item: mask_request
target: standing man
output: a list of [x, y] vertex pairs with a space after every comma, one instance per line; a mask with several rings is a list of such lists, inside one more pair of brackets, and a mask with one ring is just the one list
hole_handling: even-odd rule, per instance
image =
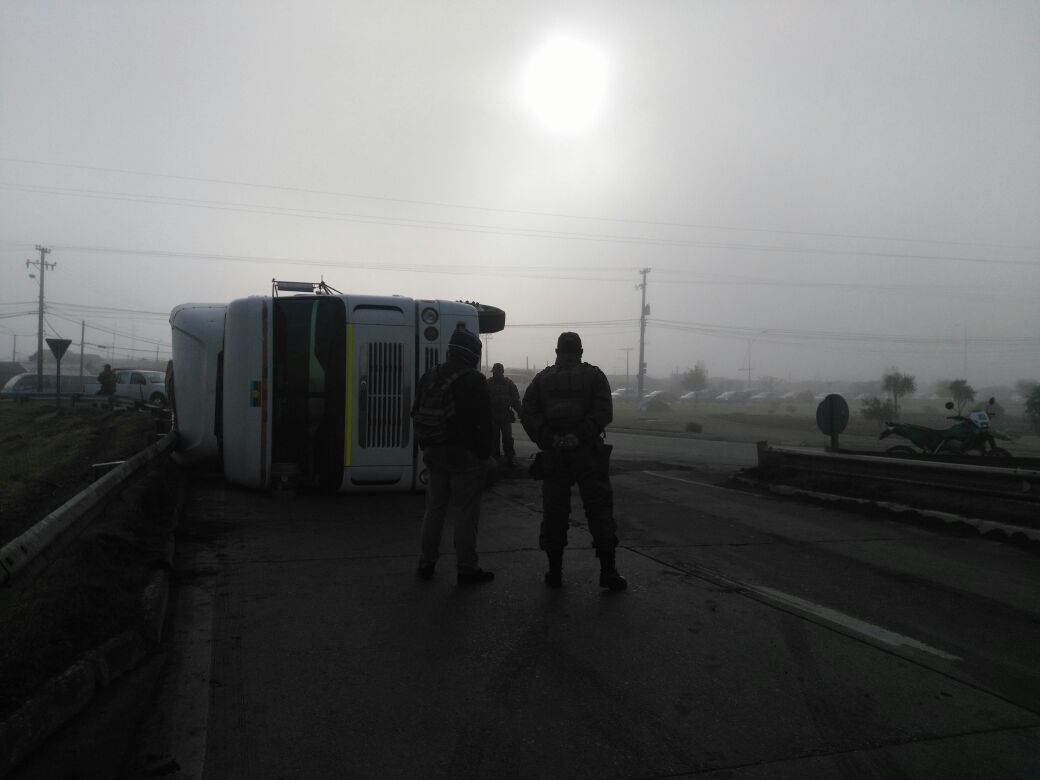
[[433, 368], [422, 377], [412, 412], [415, 431], [429, 475], [425, 511], [421, 531], [421, 547], [417, 575], [424, 580], [432, 578], [439, 555], [439, 547], [446, 515], [451, 512], [457, 561], [457, 582], [461, 585], [485, 583], [493, 579], [494, 573], [479, 568], [476, 547], [481, 495], [491, 446], [491, 410], [487, 382], [478, 369], [482, 346], [479, 337], [460, 327], [451, 335], [446, 362]]
[[513, 466], [515, 453], [512, 431], [512, 423], [521, 410], [521, 403], [518, 390], [514, 382], [504, 376], [504, 366], [500, 363], [495, 363], [492, 368], [492, 376], [488, 383], [491, 402], [493, 433], [492, 452], [495, 459], [501, 461], [504, 454], [504, 461], [507, 466]]
[[539, 373], [525, 392], [521, 414], [523, 428], [540, 449], [534, 470], [535, 476], [542, 479], [543, 517], [540, 529], [540, 548], [546, 552], [550, 566], [544, 580], [551, 588], [562, 586], [562, 554], [567, 542], [571, 486], [577, 483], [600, 566], [600, 586], [613, 591], [625, 590], [627, 582], [616, 569], [615, 551], [618, 544], [609, 471], [610, 446], [602, 442], [606, 426], [612, 421], [612, 400], [608, 381], [599, 367], [580, 361], [583, 353], [580, 337], [571, 331], [559, 335], [556, 362]]
[[97, 375], [97, 380], [100, 386], [97, 394], [106, 396], [111, 404], [116, 391], [116, 376], [112, 369], [110, 364], [104, 364], [103, 370]]

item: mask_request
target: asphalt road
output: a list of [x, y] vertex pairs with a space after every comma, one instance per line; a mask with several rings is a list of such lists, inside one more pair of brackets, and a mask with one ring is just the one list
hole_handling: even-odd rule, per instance
[[994, 542], [939, 535], [907, 525], [726, 489], [715, 484], [733, 469], [721, 466], [662, 467], [673, 457], [653, 450], [642, 463], [623, 451], [653, 445], [638, 441], [615, 449], [617, 509], [623, 539], [617, 562], [632, 585], [624, 594], [605, 594], [596, 585], [596, 564], [579, 509], [565, 559], [565, 587], [554, 592], [543, 585], [544, 558], [536, 548], [539, 488], [519, 471], [486, 492], [479, 547], [483, 565], [497, 572], [494, 583], [470, 588], [455, 586], [450, 542], [433, 581], [414, 578], [422, 496], [406, 495], [278, 498], [203, 480], [193, 487], [179, 549], [180, 611], [164, 690], [139, 750], [173, 777], [567, 777], [642, 778], [699, 775], [739, 778], [812, 777], [1030, 777], [1040, 775], [1040, 567], [1034, 554]]

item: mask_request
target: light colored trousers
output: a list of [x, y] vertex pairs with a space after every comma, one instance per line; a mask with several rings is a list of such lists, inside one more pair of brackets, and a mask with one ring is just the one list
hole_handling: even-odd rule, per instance
[[472, 452], [463, 448], [445, 445], [430, 445], [424, 449], [423, 460], [429, 472], [425, 514], [422, 522], [420, 564], [435, 564], [439, 557], [439, 548], [446, 517], [450, 514], [452, 520], [457, 566], [460, 571], [469, 571], [477, 568], [476, 537], [479, 523], [481, 495], [486, 473], [486, 463]]

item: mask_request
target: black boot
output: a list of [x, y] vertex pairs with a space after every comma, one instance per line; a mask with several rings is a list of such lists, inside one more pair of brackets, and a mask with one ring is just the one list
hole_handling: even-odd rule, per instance
[[558, 588], [562, 586], [562, 551], [547, 551], [547, 555], [549, 564], [549, 569], [544, 578], [547, 585], [552, 588]]
[[627, 587], [627, 580], [621, 576], [616, 567], [615, 554], [613, 550], [608, 552], [596, 553], [600, 559], [601, 570], [599, 583], [600, 587], [608, 589], [612, 591], [624, 591]]

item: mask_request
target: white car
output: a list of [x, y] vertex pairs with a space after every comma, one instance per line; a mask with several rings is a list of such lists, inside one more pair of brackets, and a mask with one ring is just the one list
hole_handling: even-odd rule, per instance
[[[57, 390], [57, 376], [50, 374], [44, 374], [42, 391], [37, 389], [38, 378], [35, 372], [15, 375], [8, 380], [0, 391], [0, 395], [14, 397], [40, 394], [54, 394]], [[62, 394], [79, 393], [83, 391], [83, 381], [77, 376], [62, 375], [61, 380], [61, 390]]]
[[[162, 371], [134, 369], [114, 369], [116, 381], [114, 399], [124, 403], [129, 402], [135, 405], [149, 405], [159, 407], [165, 407], [169, 401], [165, 381], [165, 375]], [[86, 389], [88, 393], [97, 394], [100, 388], [99, 383], [91, 383]]]
[[689, 391], [681, 395], [678, 400], [681, 402], [686, 403], [696, 402], [702, 400], [707, 400], [711, 398], [712, 391], [705, 389], [697, 390]]

